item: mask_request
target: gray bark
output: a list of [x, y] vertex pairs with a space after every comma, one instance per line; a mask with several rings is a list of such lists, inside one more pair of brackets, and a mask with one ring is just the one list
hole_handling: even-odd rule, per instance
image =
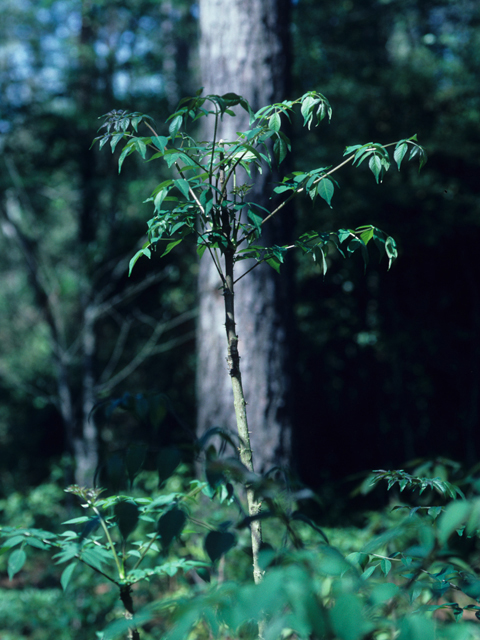
[[[277, 277], [274, 271], [265, 265], [257, 268], [235, 285], [235, 303], [243, 384], [246, 398], [256, 470], [264, 470], [272, 465], [288, 463], [291, 449], [291, 426], [290, 422], [286, 309], [285, 281]], [[234, 92], [247, 98], [254, 109], [288, 98], [288, 0], [200, 0], [200, 24], [201, 34], [200, 57], [202, 80], [205, 94]], [[199, 265], [199, 300], [197, 389], [198, 407], [197, 424], [199, 433], [215, 425], [235, 430], [232, 389], [226, 366], [226, 354], [224, 302], [217, 273], [207, 252]], [[249, 198], [268, 207], [274, 176], [265, 172], [259, 176]], [[237, 131], [248, 129], [248, 116], [242, 111], [237, 111], [237, 118], [226, 117], [219, 137], [226, 140], [235, 139]], [[287, 228], [271, 225], [268, 242], [288, 242]], [[203, 135], [213, 135], [211, 129]]]

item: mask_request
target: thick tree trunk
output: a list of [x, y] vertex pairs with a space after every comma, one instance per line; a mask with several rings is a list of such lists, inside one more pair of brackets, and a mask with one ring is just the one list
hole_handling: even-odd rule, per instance
[[[237, 328], [243, 380], [256, 469], [263, 470], [273, 465], [287, 463], [290, 457], [291, 443], [288, 367], [287, 320], [288, 288], [283, 275], [281, 280], [271, 268], [264, 264], [235, 284]], [[246, 97], [254, 109], [287, 98], [288, 80], [288, 0], [200, 0], [200, 20], [201, 36], [200, 55], [203, 92], [219, 94], [234, 92]], [[200, 263], [199, 282], [198, 363], [197, 373], [198, 427], [200, 433], [214, 425], [235, 429], [232, 391], [226, 363], [224, 302], [217, 271], [206, 253]], [[274, 177], [266, 171], [262, 175], [257, 174], [251, 199], [267, 207]], [[237, 131], [248, 129], [248, 116], [239, 110], [235, 118], [226, 117], [219, 137], [226, 140], [235, 139]], [[268, 228], [266, 242], [288, 242], [288, 227], [277, 224]], [[212, 135], [212, 131], [205, 131], [204, 136]]]

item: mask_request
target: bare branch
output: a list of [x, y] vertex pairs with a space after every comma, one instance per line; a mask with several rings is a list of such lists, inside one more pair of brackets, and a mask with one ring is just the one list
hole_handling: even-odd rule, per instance
[[127, 319], [122, 321], [120, 329], [115, 345], [108, 362], [99, 378], [99, 384], [105, 383], [110, 379], [117, 365], [124, 350], [125, 345], [131, 326], [131, 321]]
[[158, 323], [150, 337], [139, 351], [126, 366], [108, 380], [96, 386], [95, 390], [97, 394], [110, 390], [130, 375], [134, 371], [150, 356], [167, 351], [192, 338], [194, 332], [181, 337], [172, 339], [162, 345], [158, 345], [157, 342], [162, 333], [192, 319], [199, 312], [195, 309], [183, 313], [169, 321], [162, 323]]

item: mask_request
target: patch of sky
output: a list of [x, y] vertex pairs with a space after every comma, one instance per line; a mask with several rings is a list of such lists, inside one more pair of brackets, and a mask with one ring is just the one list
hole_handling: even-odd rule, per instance
[[198, 19], [199, 19], [199, 7], [198, 3], [193, 3], [190, 9], [190, 12], [193, 18]]
[[57, 68], [53, 67], [47, 67], [42, 69], [39, 74], [35, 76], [36, 84], [44, 90], [50, 93], [59, 93], [64, 90], [65, 87], [60, 73]]
[[114, 74], [112, 83], [113, 89], [114, 94], [116, 98], [121, 99], [125, 98], [129, 92], [131, 81], [130, 74], [124, 71], [120, 71]]
[[127, 71], [120, 71], [114, 74], [113, 81], [113, 91], [116, 99], [124, 99], [128, 96], [155, 95], [161, 95], [164, 91], [164, 80], [160, 74], [151, 74], [143, 76], [135, 75], [133, 78]]
[[33, 95], [31, 87], [27, 83], [23, 82], [11, 82], [5, 89], [5, 99], [10, 105], [17, 106], [22, 105], [32, 100]]
[[128, 44], [120, 44], [120, 46], [116, 49], [115, 54], [116, 59], [119, 65], [123, 64], [130, 60], [132, 53], [132, 47]]
[[157, 21], [152, 18], [148, 16], [141, 16], [138, 23], [140, 27], [140, 28], [146, 31], [151, 31], [157, 28]]
[[107, 58], [110, 52], [110, 48], [105, 42], [97, 40], [94, 44], [94, 48], [96, 55], [100, 58]]

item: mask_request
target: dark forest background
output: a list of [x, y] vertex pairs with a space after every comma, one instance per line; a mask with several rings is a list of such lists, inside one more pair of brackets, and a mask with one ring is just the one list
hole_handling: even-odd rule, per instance
[[[187, 244], [161, 260], [139, 262], [128, 280], [127, 262], [143, 240], [150, 207], [143, 202], [162, 178], [157, 166], [132, 159], [119, 176], [111, 154], [90, 148], [102, 115], [114, 108], [147, 112], [162, 124], [179, 99], [198, 90], [198, 6], [190, 1], [131, 0], [14, 2], [4, 1], [0, 26], [0, 342], [0, 474], [3, 497], [42, 482], [53, 465], [63, 464], [68, 476], [67, 452], [87, 467], [131, 439], [174, 438], [178, 422], [195, 429], [195, 331], [197, 258]], [[360, 260], [331, 257], [329, 271], [324, 278], [311, 262], [296, 258], [291, 303], [295, 313], [293, 380], [295, 466], [302, 479], [313, 487], [372, 469], [402, 467], [415, 458], [447, 457], [471, 465], [477, 463], [480, 387], [479, 208], [480, 86], [480, 6], [472, 0], [322, 0], [298, 0], [292, 7], [291, 42], [292, 96], [316, 89], [328, 97], [333, 107], [333, 121], [315, 130], [294, 129], [294, 163], [298, 170], [338, 163], [346, 145], [376, 141], [386, 143], [417, 134], [430, 159], [421, 175], [413, 164], [399, 173], [393, 167], [379, 186], [367, 168], [342, 172], [332, 208], [298, 201], [295, 212], [298, 231], [374, 223], [396, 238], [400, 257], [390, 270], [373, 259], [364, 273]], [[140, 409], [145, 397], [159, 399], [155, 421], [150, 413], [140, 425], [126, 412], [109, 417], [104, 407], [127, 392]]]

